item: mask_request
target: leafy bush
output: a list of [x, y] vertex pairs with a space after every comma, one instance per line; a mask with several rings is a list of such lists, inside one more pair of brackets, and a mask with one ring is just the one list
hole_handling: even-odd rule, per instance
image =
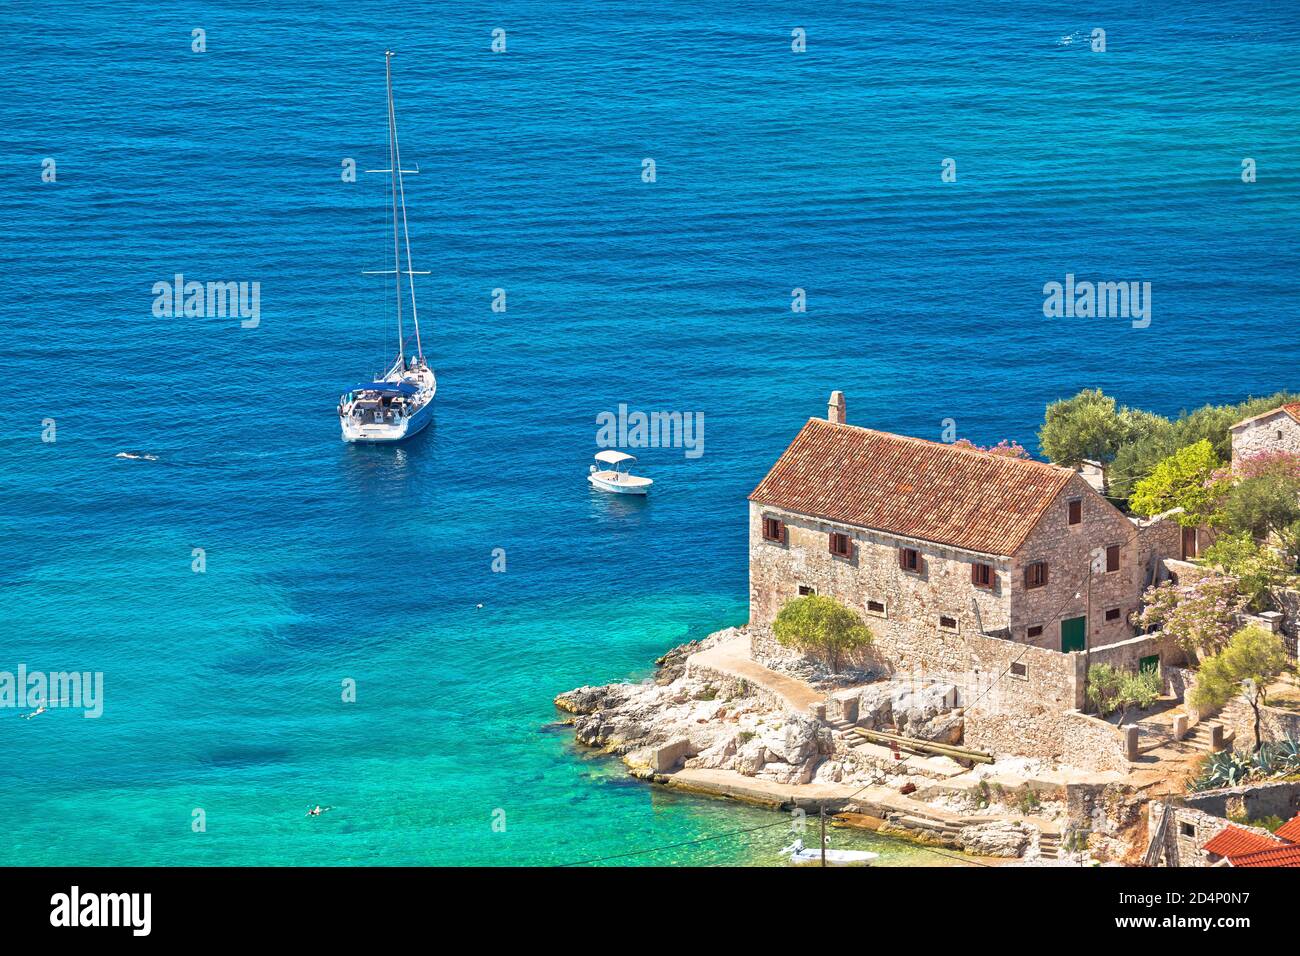
[[854, 612], [829, 596], [821, 595], [807, 595], [790, 601], [783, 606], [774, 623], [774, 634], [780, 644], [822, 657], [836, 674], [845, 653], [871, 645], [873, 638], [872, 633]]
[[1106, 716], [1116, 710], [1123, 681], [1123, 676], [1117, 668], [1108, 664], [1100, 664], [1089, 667], [1087, 675], [1087, 686], [1086, 695], [1089, 702], [1101, 716]]
[[1109, 664], [1091, 665], [1088, 671], [1087, 698], [1103, 717], [1119, 710], [1121, 724], [1131, 708], [1147, 709], [1158, 699], [1163, 689], [1162, 681], [1158, 669], [1141, 669], [1137, 671], [1122, 671]]
[[1144, 606], [1137, 619], [1144, 628], [1160, 628], [1166, 640], [1186, 653], [1197, 658], [1216, 652], [1225, 645], [1232, 634], [1239, 614], [1247, 602], [1234, 578], [1222, 576], [1208, 576], [1186, 585], [1169, 582], [1147, 589], [1143, 596]]

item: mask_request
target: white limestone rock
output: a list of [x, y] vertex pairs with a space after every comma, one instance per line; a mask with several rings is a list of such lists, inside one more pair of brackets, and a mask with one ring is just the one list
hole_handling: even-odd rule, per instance
[[1030, 845], [1033, 835], [1031, 828], [1027, 824], [1005, 821], [1000, 821], [962, 827], [959, 836], [959, 843], [967, 852], [983, 856], [1009, 858], [1017, 858], [1022, 856]]

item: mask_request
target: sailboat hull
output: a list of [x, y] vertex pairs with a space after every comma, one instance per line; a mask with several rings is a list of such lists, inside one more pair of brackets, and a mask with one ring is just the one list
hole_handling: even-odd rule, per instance
[[[383, 380], [383, 384], [396, 383], [405, 388], [413, 387], [417, 390], [407, 399], [396, 405], [389, 405], [379, 397], [382, 393], [364, 388], [346, 397], [338, 409], [342, 440], [351, 443], [393, 443], [406, 440], [422, 431], [432, 420], [437, 384], [433, 370], [425, 367], [402, 372], [400, 362]], [[402, 406], [410, 409], [408, 414], [402, 413]]]
[[410, 416], [393, 423], [360, 423], [345, 421], [341, 422], [342, 438], [345, 442], [379, 444], [401, 442], [414, 436], [425, 429], [432, 420], [433, 399]]

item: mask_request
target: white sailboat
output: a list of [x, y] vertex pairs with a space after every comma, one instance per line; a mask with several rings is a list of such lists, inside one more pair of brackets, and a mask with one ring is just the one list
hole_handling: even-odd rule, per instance
[[[395, 117], [391, 75], [392, 51], [385, 51], [389, 154], [389, 169], [369, 171], [387, 173], [391, 176], [393, 232], [393, 269], [373, 271], [366, 274], [394, 275], [396, 283], [397, 356], [387, 371], [373, 381], [360, 383], [339, 398], [338, 412], [343, 440], [347, 442], [397, 442], [416, 434], [429, 424], [437, 385], [434, 371], [428, 364], [422, 350], [413, 276], [426, 273], [412, 269], [404, 192], [403, 174], [416, 171], [402, 169]], [[403, 275], [410, 295], [410, 317], [414, 332], [414, 353], [408, 356], [403, 317]]]

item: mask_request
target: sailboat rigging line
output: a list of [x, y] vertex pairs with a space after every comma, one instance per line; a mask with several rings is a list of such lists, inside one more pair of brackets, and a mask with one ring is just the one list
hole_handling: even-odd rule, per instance
[[404, 335], [402, 319], [401, 277], [397, 270], [400, 263], [399, 240], [397, 225], [397, 213], [398, 193], [397, 182], [399, 162], [396, 158], [396, 133], [391, 81], [391, 63], [392, 51], [385, 51], [385, 57], [389, 152], [389, 166], [392, 173], [393, 256], [396, 297], [397, 332], [398, 355], [395, 367], [400, 369], [405, 366], [403, 349]]
[[[416, 341], [417, 355], [422, 361], [423, 357], [414, 287], [414, 283], [408, 276], [413, 275], [404, 194], [403, 171], [401, 167], [400, 148], [397, 136], [391, 80], [391, 63], [392, 51], [386, 51], [386, 76], [388, 89], [389, 115], [393, 152], [391, 166], [399, 194], [402, 216], [402, 231], [406, 255], [406, 268], [411, 299], [411, 311]], [[394, 269], [400, 265], [395, 256]]]

